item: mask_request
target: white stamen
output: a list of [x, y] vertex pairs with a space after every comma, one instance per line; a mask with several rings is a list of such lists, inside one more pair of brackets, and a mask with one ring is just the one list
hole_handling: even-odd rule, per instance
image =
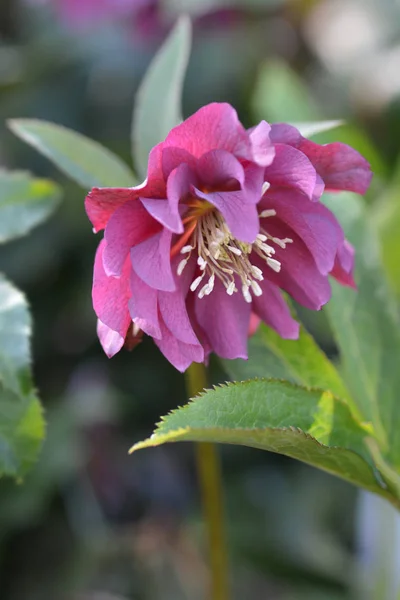
[[252, 298], [249, 290], [249, 286], [248, 286], [244, 284], [242, 286], [242, 293], [244, 298], [246, 302], [250, 303], [252, 302]]
[[255, 296], [261, 296], [262, 294], [262, 290], [258, 283], [256, 281], [252, 280], [251, 283], [251, 288]]
[[239, 249], [232, 246], [227, 246], [228, 249], [234, 254], [238, 256], [240, 256], [242, 255], [242, 251]]
[[262, 187], [262, 195], [263, 195], [267, 192], [270, 187], [270, 183], [266, 181], [265, 181]]
[[287, 244], [289, 243], [293, 243], [293, 240], [290, 238], [285, 238], [283, 239], [272, 237], [271, 240], [283, 249], [285, 249]]
[[260, 281], [263, 281], [263, 275], [261, 269], [253, 265], [252, 264], [251, 270], [254, 277]]
[[272, 209], [265, 209], [267, 210], [263, 210], [259, 215], [260, 218], [265, 218], [269, 217], [276, 216], [276, 210]]
[[188, 259], [184, 259], [178, 264], [177, 271], [178, 276], [180, 276], [182, 273], [188, 261]]
[[197, 260], [197, 264], [199, 265], [201, 270], [204, 271], [207, 265], [207, 263], [204, 259], [203, 257], [199, 256]]
[[227, 294], [231, 296], [234, 293], [235, 289], [235, 282], [233, 281], [231, 281], [226, 290]]
[[135, 338], [141, 330], [139, 326], [133, 321], [132, 326], [132, 333]]
[[267, 264], [276, 272], [279, 273], [281, 269], [281, 263], [278, 261], [274, 259], [268, 257], [266, 260]]
[[193, 293], [196, 290], [203, 278], [205, 274], [204, 272], [203, 275], [200, 276], [195, 279], [192, 283], [190, 287], [190, 289]]
[[180, 253], [183, 254], [191, 252], [194, 248], [194, 247], [190, 245], [186, 245], [181, 249]]
[[265, 235], [263, 234], [259, 234], [255, 237], [262, 242], [263, 242], [267, 241], [268, 237]]

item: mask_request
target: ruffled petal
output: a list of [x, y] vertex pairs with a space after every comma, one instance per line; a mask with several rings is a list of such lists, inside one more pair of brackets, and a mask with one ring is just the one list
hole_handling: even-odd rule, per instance
[[217, 149], [223, 149], [234, 154], [251, 160], [251, 147], [248, 134], [239, 121], [236, 111], [232, 106], [226, 103], [211, 103], [201, 108], [194, 114], [172, 130], [168, 135], [164, 143], [164, 147], [171, 146], [177, 148], [182, 148], [197, 159], [207, 152]]
[[184, 148], [176, 147], [169, 146], [165, 147], [163, 142], [162, 157], [162, 165], [163, 175], [166, 182], [171, 172], [181, 165], [184, 164], [188, 165], [191, 169], [194, 174], [196, 170], [196, 165], [197, 159]]
[[129, 277], [130, 275], [130, 263], [128, 258], [125, 263], [120, 278], [108, 277], [104, 271], [103, 262], [103, 254], [106, 243], [103, 239], [99, 245], [96, 254], [94, 266], [94, 272], [92, 294], [93, 306], [97, 316], [101, 321], [105, 325], [117, 333], [125, 339], [128, 328], [131, 323], [131, 318], [128, 309], [128, 303], [130, 295]]
[[204, 350], [200, 344], [186, 344], [178, 340], [169, 330], [164, 323], [162, 319], [160, 319], [161, 332], [162, 336], [161, 339], [156, 339], [154, 340], [159, 349], [173, 366], [181, 372], [184, 372], [193, 362], [204, 363]]
[[295, 127], [285, 124], [276, 124], [271, 126], [271, 138], [274, 143], [281, 143], [288, 144], [297, 148], [307, 156], [324, 182], [327, 190], [347, 190], [362, 194], [366, 193], [372, 178], [372, 174], [369, 163], [355, 150], [348, 145], [338, 142], [325, 145], [320, 145], [301, 136], [300, 132]]
[[158, 315], [158, 307], [157, 290], [147, 285], [132, 269], [130, 276], [131, 297], [128, 304], [130, 315], [135, 324], [148, 335], [154, 338], [161, 338], [161, 333]]
[[116, 354], [120, 351], [124, 344], [125, 338], [123, 337], [117, 332], [111, 329], [106, 325], [98, 318], [97, 325], [97, 334], [100, 342], [107, 357], [110, 358]]
[[261, 296], [253, 298], [252, 308], [255, 312], [263, 321], [277, 332], [283, 339], [298, 339], [299, 335], [299, 325], [292, 316], [279, 288], [279, 287], [271, 283], [264, 279], [260, 284], [260, 286], [263, 292]]
[[248, 130], [251, 146], [253, 160], [257, 165], [265, 167], [271, 164], [275, 156], [275, 150], [270, 138], [271, 126], [263, 120], [256, 126]]
[[300, 151], [288, 145], [280, 144], [276, 144], [275, 147], [276, 154], [273, 162], [265, 171], [265, 178], [271, 185], [271, 187], [278, 186], [276, 187], [292, 188], [306, 195], [309, 200], [314, 199], [314, 194], [317, 183], [317, 174], [315, 169], [308, 158]]
[[197, 172], [198, 176], [201, 180], [204, 186], [214, 188], [221, 187], [232, 181], [240, 186], [244, 186], [245, 176], [244, 169], [240, 162], [231, 153], [224, 150], [213, 150], [204, 154], [197, 162]]
[[354, 289], [357, 287], [353, 277], [354, 263], [354, 254], [355, 254], [353, 246], [345, 239], [340, 246], [337, 253], [334, 266], [330, 274], [340, 283], [343, 285], [351, 287]]
[[95, 233], [105, 228], [111, 216], [117, 209], [128, 201], [135, 198], [135, 193], [134, 188], [92, 188], [85, 200], [85, 206], [86, 212], [92, 224]]
[[145, 241], [132, 248], [130, 252], [132, 267], [140, 278], [151, 287], [158, 290], [171, 291], [175, 291], [175, 283], [171, 268], [170, 253], [172, 233], [165, 229], [163, 231], [151, 237]]
[[242, 358], [247, 359], [247, 341], [250, 319], [250, 305], [244, 299], [240, 291], [230, 296], [226, 293], [226, 289], [218, 279], [211, 294], [200, 299], [195, 296], [195, 314], [198, 322], [209, 342], [214, 352], [220, 357], [229, 359]]
[[[343, 242], [344, 235], [340, 225], [329, 209], [321, 203], [311, 202], [301, 194], [288, 190], [270, 190], [259, 206], [259, 210], [268, 209], [274, 209], [279, 220], [283, 222], [291, 229], [296, 232], [303, 241], [312, 255], [320, 272], [325, 275], [332, 270], [339, 245]], [[261, 220], [261, 226], [267, 230], [272, 219]]]
[[160, 229], [159, 225], [145, 209], [139, 200], [130, 200], [121, 206], [113, 213], [106, 226], [104, 238], [106, 242], [106, 246], [103, 253], [103, 262], [105, 271], [107, 275], [120, 276], [123, 265], [129, 252], [132, 247], [144, 241], [155, 234]]

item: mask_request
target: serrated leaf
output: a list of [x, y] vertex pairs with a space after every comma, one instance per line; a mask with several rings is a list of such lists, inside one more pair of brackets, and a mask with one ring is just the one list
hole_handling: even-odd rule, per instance
[[134, 445], [131, 451], [175, 441], [207, 441], [245, 445], [287, 455], [329, 472], [376, 493], [389, 497], [390, 493], [379, 484], [374, 473], [374, 466], [365, 444], [368, 432], [354, 420], [347, 406], [328, 392], [303, 388], [283, 381], [273, 380], [255, 380], [226, 385], [207, 391], [185, 406], [174, 411], [165, 417], [150, 438]]
[[64, 173], [84, 188], [99, 187], [128, 187], [136, 185], [136, 181], [134, 175], [127, 165], [117, 156], [97, 142], [62, 126], [49, 122], [32, 119], [13, 119], [8, 121], [9, 127], [16, 135], [29, 144], [50, 160]]
[[343, 381], [336, 368], [319, 347], [311, 335], [301, 326], [299, 340], [284, 340], [272, 329], [262, 324], [255, 335], [249, 341], [249, 357], [247, 361], [240, 359], [223, 361], [225, 370], [233, 380], [248, 379], [255, 377], [265, 377], [282, 378], [309, 387], [315, 387], [330, 391], [337, 397], [346, 401], [355, 413], [357, 409]]
[[61, 190], [56, 184], [48, 180], [33, 178], [29, 173], [0, 171], [0, 244], [26, 234], [33, 228], [45, 220], [58, 206], [61, 195]]
[[5, 474], [20, 477], [24, 475], [37, 457], [44, 434], [44, 422], [41, 406], [33, 390], [30, 371], [30, 358], [29, 339], [31, 331], [31, 323], [27, 305], [24, 296], [0, 275], [0, 476]]
[[385, 278], [375, 231], [367, 217], [361, 200], [354, 194], [347, 193], [338, 195], [327, 195], [325, 201], [341, 221], [347, 236], [356, 248], [356, 270], [355, 277], [358, 288], [357, 292], [332, 282], [333, 296], [326, 309], [340, 352], [343, 367], [342, 372], [348, 386], [359, 407], [364, 419], [372, 422], [379, 438], [382, 452], [396, 468], [400, 469], [400, 438], [398, 434], [400, 425], [400, 406], [399, 401], [400, 379], [399, 359], [400, 353], [400, 325], [395, 301], [391, 295]]
[[144, 78], [137, 95], [133, 114], [132, 131], [132, 149], [134, 162], [137, 170], [142, 177], [146, 176], [149, 151], [167, 136], [169, 131], [181, 122], [181, 100], [184, 78], [189, 58], [191, 45], [191, 24], [188, 17], [182, 16], [165, 42], [154, 58]]

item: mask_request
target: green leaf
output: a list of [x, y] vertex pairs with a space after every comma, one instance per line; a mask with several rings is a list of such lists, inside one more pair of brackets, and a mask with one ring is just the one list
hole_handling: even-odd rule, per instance
[[58, 206], [61, 195], [61, 191], [57, 185], [49, 180], [33, 178], [29, 173], [0, 171], [0, 244], [17, 237], [24, 235], [47, 218], [54, 210]]
[[300, 132], [302, 136], [308, 138], [337, 128], [343, 124], [343, 120], [326, 120], [328, 121], [323, 121], [292, 123], [293, 126], [297, 128]]
[[45, 426], [41, 406], [32, 387], [30, 368], [30, 356], [29, 339], [31, 331], [31, 323], [27, 305], [24, 296], [0, 275], [0, 476], [5, 474], [20, 477], [24, 475], [36, 459], [43, 439]]
[[263, 119], [272, 122], [307, 122], [312, 121], [321, 116], [320, 112], [304, 82], [288, 64], [282, 60], [268, 60], [261, 66], [252, 100], [252, 107], [256, 120]]
[[132, 148], [134, 161], [137, 169], [142, 177], [146, 177], [149, 151], [156, 145], [163, 140], [172, 128], [179, 124], [182, 119], [181, 114], [181, 100], [184, 78], [189, 58], [191, 45], [191, 23], [187, 17], [182, 16], [165, 42], [154, 58], [146, 74], [137, 94], [133, 115], [132, 132]]
[[130, 187], [136, 184], [134, 175], [129, 168], [122, 160], [100, 144], [74, 131], [53, 123], [31, 119], [13, 119], [8, 121], [9, 127], [16, 135], [29, 144], [50, 160], [64, 173], [84, 188], [98, 187]]
[[326, 309], [340, 352], [342, 364], [342, 373], [354, 399], [357, 403], [364, 419], [372, 423], [378, 436], [382, 452], [396, 468], [400, 468], [400, 406], [399, 401], [400, 379], [399, 359], [400, 353], [400, 327], [396, 304], [389, 291], [380, 257], [376, 233], [366, 214], [360, 198], [353, 194], [345, 193], [338, 195], [326, 195], [325, 199], [330, 209], [334, 211], [341, 222], [347, 236], [356, 248], [356, 271], [355, 275], [358, 291], [351, 290], [332, 282], [333, 296]]
[[284, 340], [272, 329], [262, 324], [255, 335], [249, 341], [249, 359], [245, 361], [241, 359], [223, 361], [224, 368], [232, 379], [247, 379], [255, 377], [266, 377], [283, 378], [308, 387], [315, 387], [330, 391], [337, 397], [343, 399], [356, 411], [353, 401], [344, 383], [335, 367], [316, 343], [312, 336], [301, 326], [298, 340]]
[[175, 441], [208, 441], [244, 445], [287, 455], [329, 472], [376, 493], [389, 497], [389, 492], [380, 485], [374, 474], [374, 465], [365, 445], [368, 432], [354, 420], [347, 406], [328, 392], [303, 388], [286, 382], [274, 380], [254, 380], [219, 387], [205, 392], [185, 406], [174, 411], [164, 418], [150, 438], [134, 445], [131, 451]]

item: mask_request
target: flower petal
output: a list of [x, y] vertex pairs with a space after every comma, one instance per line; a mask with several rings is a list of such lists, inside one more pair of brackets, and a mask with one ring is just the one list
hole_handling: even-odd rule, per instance
[[170, 147], [170, 146], [165, 147], [163, 143], [162, 156], [162, 168], [165, 181], [167, 181], [169, 176], [171, 172], [181, 165], [185, 164], [191, 167], [193, 174], [196, 170], [196, 165], [197, 159], [193, 156], [186, 150], [183, 148]]
[[161, 333], [158, 315], [158, 307], [157, 290], [147, 285], [132, 269], [130, 276], [131, 297], [128, 304], [130, 315], [134, 323], [148, 335], [154, 338], [161, 338]]
[[274, 143], [283, 143], [296, 147], [308, 157], [323, 180], [327, 190], [346, 190], [364, 194], [368, 188], [372, 178], [372, 174], [369, 163], [355, 150], [348, 145], [338, 142], [325, 145], [320, 145], [302, 137], [300, 133], [295, 127], [284, 124], [276, 124], [271, 126], [271, 138]]
[[245, 174], [243, 167], [233, 154], [224, 150], [212, 150], [202, 155], [202, 156], [197, 162], [197, 173], [202, 182], [205, 186], [214, 188], [223, 186], [232, 181], [237, 182], [240, 186], [244, 186]]
[[117, 332], [111, 329], [106, 325], [98, 318], [97, 325], [97, 334], [104, 351], [109, 359], [120, 351], [124, 344], [125, 338], [123, 337]]
[[195, 314], [198, 322], [209, 342], [214, 352], [220, 357], [229, 359], [242, 358], [247, 359], [247, 341], [250, 319], [250, 305], [244, 299], [240, 291], [230, 296], [226, 293], [226, 289], [218, 279], [211, 294], [200, 299], [195, 296]]
[[192, 362], [196, 362], [200, 363], [204, 361], [204, 350], [200, 344], [193, 345], [184, 343], [178, 340], [169, 330], [164, 323], [162, 319], [160, 319], [160, 323], [162, 336], [161, 339], [155, 339], [154, 341], [164, 355], [172, 365], [180, 371], [183, 372], [189, 367]]
[[85, 206], [86, 212], [93, 226], [95, 233], [105, 228], [111, 216], [115, 211], [118, 208], [136, 196], [133, 188], [92, 188], [85, 200]]
[[174, 233], [182, 233], [184, 229], [180, 215], [177, 207], [172, 208], [168, 200], [145, 198], [139, 198], [148, 213], [162, 225]]
[[276, 144], [275, 147], [276, 154], [273, 162], [265, 171], [265, 178], [272, 186], [293, 188], [305, 194], [309, 200], [313, 199], [314, 194], [317, 183], [317, 174], [315, 169], [307, 157], [300, 151], [288, 145], [280, 144]]
[[132, 267], [140, 278], [151, 287], [158, 290], [171, 291], [175, 291], [175, 283], [171, 268], [170, 252], [172, 233], [165, 229], [163, 231], [151, 237], [145, 241], [133, 247], [130, 252]]
[[129, 275], [131, 267], [128, 259], [125, 263], [120, 278], [107, 276], [104, 270], [103, 263], [103, 254], [106, 243], [103, 239], [99, 245], [96, 254], [94, 266], [94, 272], [92, 294], [93, 306], [97, 316], [101, 321], [105, 325], [117, 333], [125, 339], [128, 328], [131, 323], [131, 319], [128, 309], [128, 301], [130, 296]]
[[292, 316], [288, 306], [283, 297], [279, 287], [271, 283], [264, 279], [259, 284], [263, 292], [261, 296], [253, 298], [252, 306], [254, 311], [263, 321], [277, 332], [283, 339], [298, 339], [299, 335], [299, 325]]
[[275, 156], [275, 150], [270, 138], [271, 126], [263, 120], [256, 126], [248, 130], [252, 151], [253, 160], [257, 165], [265, 167], [271, 164]]
[[194, 114], [172, 130], [168, 135], [164, 143], [165, 147], [171, 146], [184, 149], [197, 159], [210, 150], [223, 149], [245, 158], [251, 159], [251, 148], [248, 134], [239, 121], [236, 111], [232, 106], [226, 103], [211, 103], [201, 108]]
[[[328, 274], [333, 268], [338, 247], [343, 241], [344, 235], [340, 225], [329, 209], [319, 202], [310, 202], [301, 194], [281, 189], [283, 190], [269, 190], [259, 206], [259, 210], [266, 209], [274, 209], [279, 220], [283, 222], [301, 238], [314, 258], [318, 268], [323, 275]], [[268, 218], [260, 222], [267, 229], [272, 220]]]
[[336, 257], [334, 266], [330, 274], [341, 284], [356, 289], [356, 284], [353, 277], [354, 263], [354, 254], [355, 254], [353, 246], [345, 239], [340, 246]]

